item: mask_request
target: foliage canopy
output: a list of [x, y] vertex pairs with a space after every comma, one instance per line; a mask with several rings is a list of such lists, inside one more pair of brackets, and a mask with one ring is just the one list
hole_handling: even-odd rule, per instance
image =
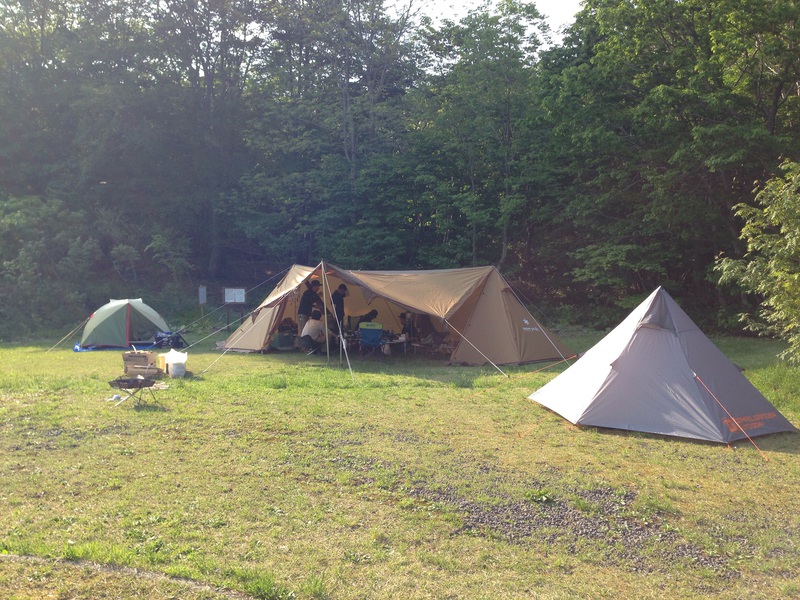
[[738, 297], [717, 286], [713, 268], [716, 256], [742, 257], [742, 217], [733, 207], [754, 202], [753, 181], [770, 181], [784, 160], [799, 160], [800, 62], [796, 28], [800, 9], [794, 2], [711, 0], [587, 0], [561, 42], [554, 44], [534, 2], [485, 3], [458, 22], [420, 17], [411, 5], [398, 9], [381, 0], [299, 2], [295, 0], [165, 1], [100, 0], [89, 3], [2, 0], [0, 4], [0, 274], [0, 334], [72, 324], [112, 296], [145, 296], [166, 315], [180, 310], [194, 284], [259, 284], [268, 272], [324, 258], [350, 268], [410, 269], [495, 264], [550, 309], [565, 308], [562, 317], [601, 327], [617, 321], [638, 298], [662, 284], [702, 323], [725, 323], [744, 307]]
[[789, 348], [782, 354], [795, 362], [800, 361], [800, 164], [787, 162], [782, 165], [782, 175], [767, 182], [757, 194], [755, 200], [756, 206], [743, 204], [736, 207], [736, 212], [745, 222], [741, 236], [747, 244], [747, 252], [742, 259], [722, 258], [718, 264], [722, 282], [736, 282], [746, 290], [765, 298], [756, 317], [745, 313], [743, 318], [752, 330], [778, 336], [789, 342]]

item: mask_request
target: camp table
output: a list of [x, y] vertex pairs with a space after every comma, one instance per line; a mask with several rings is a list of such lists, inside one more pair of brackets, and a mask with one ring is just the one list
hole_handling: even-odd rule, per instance
[[155, 401], [155, 395], [151, 388], [156, 383], [155, 380], [139, 376], [135, 377], [120, 377], [108, 383], [112, 388], [124, 391], [127, 395], [119, 400], [114, 406], [117, 406], [129, 398], [134, 398], [137, 405], [144, 401], [142, 397], [144, 390], [148, 391]]

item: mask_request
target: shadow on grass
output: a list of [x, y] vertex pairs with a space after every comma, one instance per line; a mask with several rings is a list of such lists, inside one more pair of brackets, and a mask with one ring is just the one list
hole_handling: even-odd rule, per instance
[[134, 411], [138, 412], [159, 413], [163, 413], [170, 412], [168, 408], [159, 403], [158, 404], [146, 403], [140, 403], [134, 405]]
[[[569, 428], [577, 431], [594, 433], [605, 436], [624, 437], [642, 441], [651, 441], [663, 444], [684, 444], [688, 443], [700, 447], [718, 447], [725, 444], [718, 442], [701, 440], [633, 431], [592, 426], [573, 425], [568, 423]], [[752, 442], [746, 438], [740, 439], [728, 444], [734, 450], [748, 448], [786, 454], [800, 454], [800, 432], [778, 432], [755, 437]]]

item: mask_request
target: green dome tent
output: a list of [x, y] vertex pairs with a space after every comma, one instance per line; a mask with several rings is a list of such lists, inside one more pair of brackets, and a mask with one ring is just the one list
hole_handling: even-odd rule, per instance
[[96, 310], [88, 321], [84, 329], [81, 342], [73, 348], [77, 351], [96, 349], [117, 348], [126, 349], [139, 346], [151, 346], [155, 343], [156, 333], [169, 331], [168, 325], [158, 313], [140, 299], [124, 299], [122, 300], [113, 300]]

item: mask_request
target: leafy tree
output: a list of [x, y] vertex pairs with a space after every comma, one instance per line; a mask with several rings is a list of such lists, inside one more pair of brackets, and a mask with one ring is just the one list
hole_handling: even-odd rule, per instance
[[264, 42], [264, 24], [258, 3], [251, 0], [204, 0], [189, 2], [169, 0], [155, 3], [153, 36], [165, 56], [159, 62], [160, 76], [174, 86], [179, 104], [175, 108], [187, 116], [175, 118], [181, 128], [172, 132], [182, 143], [177, 151], [192, 159], [182, 177], [192, 177], [191, 186], [179, 191], [175, 217], [202, 236], [195, 235], [195, 258], [204, 257], [207, 271], [213, 276], [221, 276], [225, 270], [225, 253], [230, 225], [224, 200], [250, 165], [250, 159], [244, 144], [242, 129], [247, 117], [244, 96], [252, 67]]
[[98, 264], [98, 246], [96, 241], [88, 235], [83, 226], [83, 214], [70, 211], [63, 202], [32, 197], [15, 198], [1, 197], [0, 202], [0, 334], [18, 336], [22, 333], [40, 333], [49, 326], [73, 323], [85, 314], [85, 306], [99, 290], [91, 275], [102, 267]]
[[[798, 10], [782, 3], [755, 0], [746, 6], [725, 0], [715, 2], [647, 0], [637, 3], [589, 0], [564, 47], [556, 50], [545, 74], [556, 87], [543, 91], [550, 108], [554, 133], [552, 153], [562, 164], [571, 165], [575, 178], [560, 215], [573, 229], [572, 235], [562, 237], [572, 248], [564, 248], [574, 262], [570, 271], [583, 296], [595, 299], [595, 303], [612, 307], [632, 293], [645, 293], [659, 284], [667, 284], [699, 306], [715, 298], [710, 270], [717, 252], [734, 250], [739, 229], [731, 207], [750, 198], [749, 183], [771, 172], [783, 151], [791, 151], [789, 124], [795, 121], [791, 89], [796, 78], [796, 55], [792, 53], [792, 21], [785, 18]], [[768, 97], [781, 99], [773, 104], [765, 101]]]
[[191, 271], [191, 265], [188, 259], [189, 253], [189, 249], [188, 240], [184, 237], [176, 234], [171, 236], [167, 236], [163, 234], [156, 234], [150, 243], [145, 249], [152, 253], [156, 261], [169, 271], [174, 281], [178, 282]]
[[6, 0], [0, 3], [0, 116], [0, 138], [2, 145], [0, 152], [0, 190], [19, 197], [44, 194], [53, 180], [58, 180], [74, 165], [70, 163], [72, 123], [69, 106], [78, 91], [77, 82], [67, 63], [65, 50], [72, 42], [69, 32], [73, 20], [70, 3], [63, 1], [48, 2], [44, 1], [16, 2]]
[[[769, 181], [784, 158], [799, 162], [800, 66], [795, 29], [800, 8], [789, 0], [589, 0], [562, 45], [541, 50], [546, 30], [534, 5], [510, 0], [485, 4], [457, 23], [416, 23], [383, 0], [146, 0], [0, 0], [0, 308], [8, 321], [33, 324], [60, 311], [60, 320], [126, 293], [175, 296], [195, 278], [238, 279], [237, 265], [247, 264], [247, 274], [293, 261], [314, 262], [320, 257], [358, 268], [446, 267], [492, 262], [537, 285], [533, 293], [580, 304], [586, 319], [606, 326], [632, 298], [664, 283], [692, 309], [716, 309], [728, 297], [714, 283], [709, 270], [720, 251], [735, 260], [743, 255], [742, 218], [758, 221], [738, 206], [753, 205], [753, 181]], [[18, 302], [22, 289], [34, 303]]]
[[[427, 195], [433, 203], [430, 207], [431, 217], [450, 260], [456, 264], [493, 262], [501, 266], [505, 262], [515, 221], [524, 213], [525, 195], [524, 185], [526, 166], [522, 159], [526, 151], [526, 120], [531, 109], [530, 85], [535, 73], [533, 66], [545, 27], [535, 5], [516, 2], [501, 2], [494, 10], [488, 2], [457, 23], [447, 22], [437, 31], [429, 21], [420, 36], [429, 54], [428, 79], [419, 96], [419, 104], [427, 122], [413, 130], [416, 145], [431, 152], [428, 156], [416, 155], [421, 165], [418, 181], [423, 182], [422, 172], [427, 174]], [[431, 255], [442, 252], [442, 244], [427, 249]]]
[[[323, 254], [330, 260], [357, 258], [362, 265], [369, 263], [391, 264], [397, 262], [396, 232], [375, 175], [385, 156], [398, 151], [404, 95], [415, 71], [405, 40], [407, 19], [389, 17], [381, 0], [362, 0], [346, 3], [330, 0], [308, 4], [283, 0], [272, 2], [271, 38], [253, 79], [250, 100], [253, 114], [248, 135], [250, 146], [259, 156], [259, 168], [243, 179], [243, 190], [231, 198], [231, 209], [238, 213], [238, 224], [250, 238], [259, 239], [271, 257], [311, 262]], [[355, 255], [341, 243], [371, 229], [370, 243]]]
[[782, 175], [766, 182], [755, 197], [756, 206], [741, 204], [736, 207], [736, 214], [746, 222], [740, 235], [747, 245], [747, 253], [740, 259], [726, 257], [719, 260], [717, 264], [721, 283], [736, 283], [745, 290], [763, 299], [757, 318], [747, 313], [741, 315], [751, 330], [779, 337], [788, 341], [789, 347], [784, 356], [794, 362], [800, 362], [800, 164], [786, 161], [781, 167]]

